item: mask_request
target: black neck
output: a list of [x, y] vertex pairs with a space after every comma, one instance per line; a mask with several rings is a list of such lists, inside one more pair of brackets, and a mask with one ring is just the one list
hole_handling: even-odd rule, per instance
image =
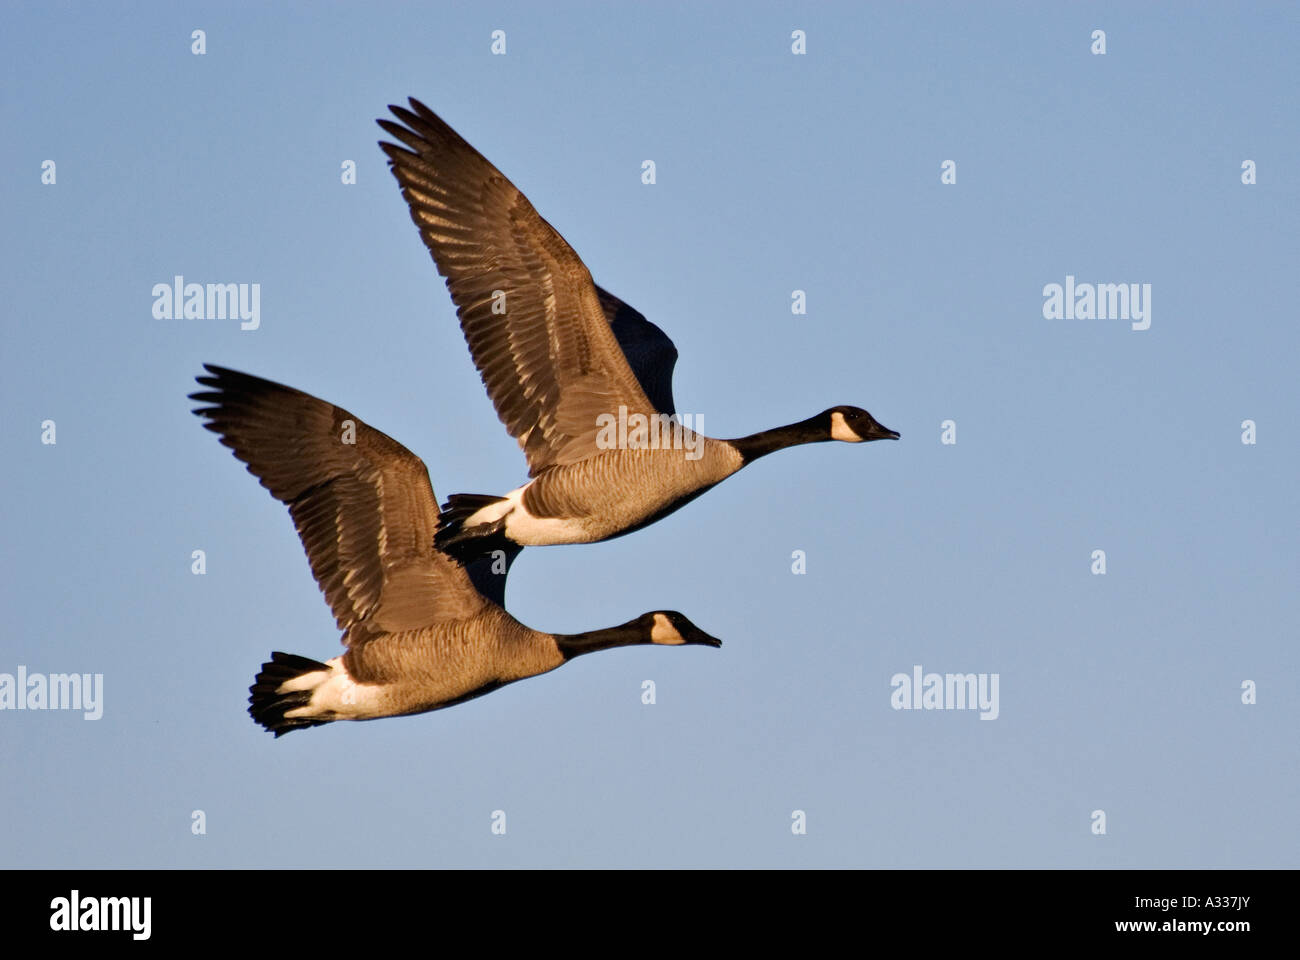
[[567, 635], [553, 635], [558, 648], [566, 661], [580, 655], [619, 646], [639, 644], [650, 642], [644, 628], [636, 620], [619, 626], [583, 633]]
[[832, 440], [825, 415], [819, 414], [804, 421], [763, 431], [743, 438], [727, 441], [741, 454], [745, 465], [774, 451], [801, 444]]

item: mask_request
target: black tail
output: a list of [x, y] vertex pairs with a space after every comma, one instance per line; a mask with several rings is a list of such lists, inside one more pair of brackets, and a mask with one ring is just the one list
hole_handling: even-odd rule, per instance
[[311, 701], [312, 690], [299, 690], [282, 693], [278, 690], [285, 682], [315, 671], [331, 671], [328, 665], [308, 658], [276, 651], [272, 653], [271, 661], [264, 663], [250, 688], [249, 713], [254, 720], [279, 737], [292, 730], [324, 724], [330, 720], [302, 717], [286, 718], [286, 712], [306, 705]]
[[478, 509], [507, 499], [499, 496], [457, 493], [450, 496], [440, 509], [439, 527], [435, 535], [435, 548], [467, 565], [494, 550], [500, 549], [508, 552], [512, 561], [518, 547], [504, 535], [505, 519], [466, 528], [465, 523]]

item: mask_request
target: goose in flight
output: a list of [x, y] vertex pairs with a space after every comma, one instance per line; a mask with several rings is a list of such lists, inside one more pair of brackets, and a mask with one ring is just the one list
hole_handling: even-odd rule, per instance
[[297, 390], [223, 367], [204, 365], [209, 374], [196, 379], [205, 389], [190, 396], [203, 405], [193, 411], [291, 513], [315, 577], [337, 620], [347, 652], [324, 662], [275, 651], [250, 686], [250, 716], [276, 735], [337, 720], [363, 720], [431, 711], [486, 694], [508, 683], [553, 670], [576, 656], [617, 646], [647, 643], [722, 645], [676, 611], [654, 611], [619, 626], [577, 634], [548, 634], [525, 627], [503, 610], [504, 570], [485, 570], [494, 561], [507, 568], [517, 549], [466, 568], [434, 546], [440, 516], [425, 464], [402, 445], [338, 407]]
[[429, 108], [412, 97], [409, 108], [389, 105], [398, 121], [378, 119], [381, 128], [401, 143], [380, 142], [421, 236], [449, 290], [474, 361], [499, 416], [525, 453], [530, 482], [501, 496], [454, 494], [444, 506], [437, 546], [465, 560], [505, 546], [595, 542], [630, 533], [669, 514], [761, 456], [792, 445], [833, 440], [855, 442], [900, 438], [861, 408], [838, 405], [803, 421], [733, 440], [714, 439], [688, 430], [675, 415], [671, 383], [677, 351], [665, 334], [641, 314], [597, 285], [579, 256], [512, 183]]

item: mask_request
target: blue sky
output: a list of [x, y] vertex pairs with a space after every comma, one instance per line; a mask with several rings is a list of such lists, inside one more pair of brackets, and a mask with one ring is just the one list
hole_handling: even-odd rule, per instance
[[[1297, 377], [1297, 13], [1294, 5], [918, 4], [179, 5], [11, 5], [6, 15], [2, 112], [4, 497], [0, 671], [102, 673], [104, 715], [0, 710], [0, 866], [459, 866], [1297, 867], [1300, 835]], [[426, 102], [511, 178], [583, 257], [597, 281], [657, 322], [677, 343], [676, 405], [724, 438], [798, 420], [838, 403], [861, 405], [903, 435], [899, 443], [813, 445], [773, 455], [653, 527], [611, 543], [526, 550], [511, 573], [507, 608], [530, 627], [569, 633], [621, 623], [649, 609], [681, 609], [724, 647], [610, 650], [448, 711], [269, 737], [244, 713], [248, 683], [272, 648], [324, 659], [342, 648], [287, 514], [189, 414], [193, 378], [207, 360], [289, 384], [344, 406], [424, 458], [437, 493], [506, 491], [524, 480], [525, 464], [479, 384], [446, 294], [383, 160], [374, 119], [412, 94]], [[155, 320], [151, 288], [178, 275], [197, 282], [261, 284], [260, 328], [228, 320]], [[1076, 282], [1151, 284], [1151, 327], [1137, 332], [1123, 319], [1044, 319], [1044, 286]], [[891, 677], [923, 671], [997, 674], [1000, 711], [893, 710]]]

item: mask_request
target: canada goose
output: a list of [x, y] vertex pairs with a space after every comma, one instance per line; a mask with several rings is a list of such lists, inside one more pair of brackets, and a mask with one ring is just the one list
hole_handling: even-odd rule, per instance
[[520, 624], [471, 580], [471, 573], [433, 545], [440, 518], [425, 464], [400, 444], [340, 408], [302, 392], [248, 374], [204, 364], [209, 375], [196, 377], [205, 389], [190, 396], [205, 405], [193, 410], [276, 499], [288, 505], [317, 581], [335, 615], [347, 653], [324, 662], [275, 651], [250, 686], [250, 716], [276, 735], [337, 720], [362, 720], [424, 712], [460, 703], [521, 679], [550, 671], [579, 655], [618, 646], [648, 643], [722, 645], [676, 611], [653, 611], [617, 627], [570, 635], [542, 633]]
[[412, 97], [409, 108], [389, 106], [401, 124], [381, 118], [378, 125], [406, 146], [380, 141], [422, 237], [449, 289], [473, 358], [499, 416], [525, 453], [531, 481], [503, 496], [455, 494], [444, 505], [438, 547], [466, 559], [505, 544], [538, 545], [600, 541], [632, 532], [667, 515], [758, 458], [788, 446], [830, 440], [857, 442], [900, 437], [859, 407], [837, 406], [803, 421], [730, 441], [710, 438], [687, 429], [675, 415], [670, 381], [677, 353], [671, 341], [641, 314], [595, 284], [582, 260], [507, 178], [427, 107]]

